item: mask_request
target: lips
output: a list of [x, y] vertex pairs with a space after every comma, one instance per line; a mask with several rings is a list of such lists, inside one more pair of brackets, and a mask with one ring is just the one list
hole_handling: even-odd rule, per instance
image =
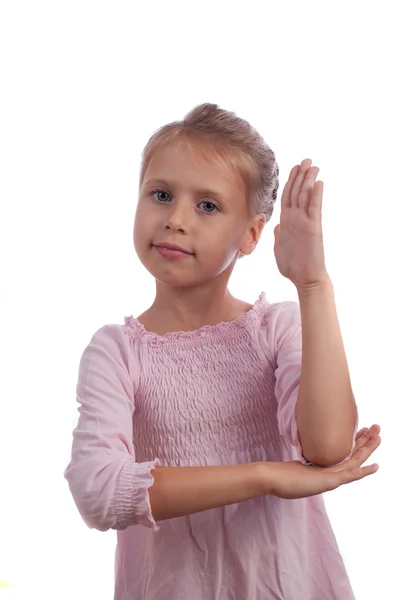
[[182, 252], [186, 254], [193, 254], [193, 253], [175, 244], [170, 243], [166, 242], [162, 242], [158, 244], [154, 244], [154, 246], [160, 248], [164, 248], [177, 251]]
[[167, 259], [182, 259], [186, 258], [187, 259], [195, 255], [182, 251], [168, 248], [164, 247], [154, 246], [153, 247], [158, 254]]

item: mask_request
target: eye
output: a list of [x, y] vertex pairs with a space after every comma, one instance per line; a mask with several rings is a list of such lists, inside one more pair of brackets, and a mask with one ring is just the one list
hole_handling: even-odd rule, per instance
[[[161, 189], [155, 189], [150, 192], [151, 195], [158, 194], [162, 194], [160, 193], [164, 194], [169, 195], [168, 192], [165, 191]], [[159, 198], [158, 199], [159, 201]]]
[[[170, 194], [164, 190], [162, 189], [155, 189], [150, 192], [151, 196], [155, 194], [165, 194], [170, 197]], [[205, 204], [212, 207], [217, 211], [221, 212], [219, 208], [214, 202], [210, 201], [204, 201], [199, 204]], [[204, 211], [209, 214], [213, 214], [214, 210], [210, 211], [206, 210]], [[162, 203], [165, 199], [163, 200], [158, 197], [157, 200]]]
[[[220, 212], [220, 210], [216, 204], [210, 201], [204, 201], [199, 204], [206, 204], [212, 206], [218, 211]], [[216, 211], [212, 211], [210, 212], [206, 210], [205, 212], [209, 213], [207, 214], [211, 214]]]

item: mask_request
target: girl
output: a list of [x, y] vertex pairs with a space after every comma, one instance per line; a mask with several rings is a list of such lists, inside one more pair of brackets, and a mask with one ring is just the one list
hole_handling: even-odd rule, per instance
[[282, 195], [280, 224], [275, 229], [275, 256], [280, 272], [296, 286], [299, 302], [269, 303], [262, 292], [253, 306], [234, 297], [226, 287], [237, 260], [252, 253], [270, 216], [277, 196], [279, 171], [274, 154], [249, 123], [215, 105], [203, 104], [191, 111], [182, 122], [173, 122], [155, 132], [144, 149], [134, 230], [134, 245], [141, 262], [156, 280], [156, 297], [151, 307], [137, 318], [125, 317], [123, 325], [105, 325], [96, 332], [81, 357], [77, 388], [80, 416], [74, 435], [71, 460], [65, 474], [78, 509], [87, 525], [102, 531], [117, 529], [115, 600], [353, 600], [353, 593], [326, 513], [322, 493], [377, 472], [377, 465], [361, 466], [380, 444], [378, 424], [358, 432], [358, 417], [334, 304], [333, 288], [324, 263], [321, 221], [323, 182], [315, 182], [319, 169], [308, 159], [293, 168]]

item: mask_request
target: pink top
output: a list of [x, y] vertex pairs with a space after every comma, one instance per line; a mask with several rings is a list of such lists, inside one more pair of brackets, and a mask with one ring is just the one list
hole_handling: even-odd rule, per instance
[[260, 461], [306, 461], [302, 456], [295, 420], [295, 407], [301, 371], [301, 326], [299, 306], [296, 302], [268, 303], [263, 292], [250, 311], [231, 322], [201, 328], [192, 332], [174, 332], [161, 336], [147, 331], [137, 319], [125, 316], [124, 325], [106, 325], [97, 331], [84, 351], [80, 363], [77, 387], [80, 417], [73, 439], [72, 458], [65, 474], [78, 509], [88, 527], [100, 530], [116, 529], [118, 538], [115, 566], [115, 600], [353, 600], [354, 596], [321, 496], [286, 501], [269, 495], [238, 503], [156, 523], [152, 517], [148, 491], [153, 482], [151, 470], [159, 465], [178, 466], [224, 465]]

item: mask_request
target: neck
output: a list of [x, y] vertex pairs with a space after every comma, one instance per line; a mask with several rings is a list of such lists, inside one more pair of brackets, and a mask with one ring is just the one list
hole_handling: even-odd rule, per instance
[[233, 297], [227, 288], [223, 289], [207, 288], [201, 289], [168, 287], [159, 289], [157, 284], [157, 293], [153, 304], [148, 311], [153, 318], [167, 322], [169, 327], [174, 330], [186, 330], [190, 331], [198, 329], [205, 325], [215, 325], [221, 321], [235, 319], [234, 312], [237, 306], [237, 299]]

